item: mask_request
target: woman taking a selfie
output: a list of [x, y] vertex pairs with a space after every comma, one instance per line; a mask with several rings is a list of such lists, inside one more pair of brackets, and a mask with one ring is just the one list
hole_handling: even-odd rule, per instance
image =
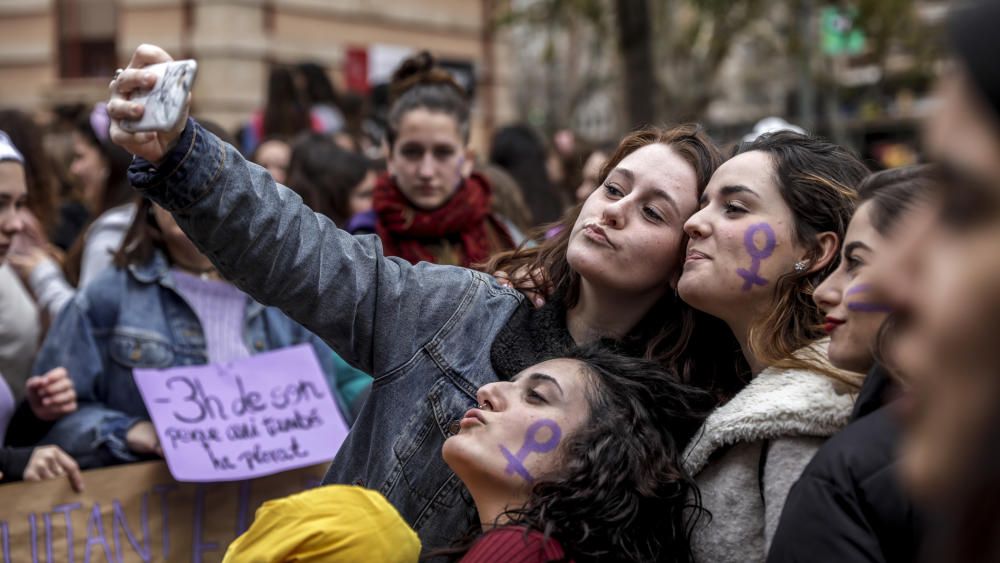
[[[115, 127], [114, 138], [139, 157], [130, 175], [134, 185], [174, 214], [178, 223], [225, 275], [262, 302], [276, 305], [331, 344], [348, 362], [374, 376], [373, 389], [351, 433], [330, 469], [326, 482], [357, 484], [383, 492], [429, 547], [448, 546], [476, 515], [460, 481], [439, 456], [447, 431], [476, 401], [476, 390], [492, 382], [509, 380], [527, 367], [561, 354], [574, 345], [610, 338], [631, 354], [654, 357], [664, 365], [681, 365], [692, 328], [670, 285], [679, 275], [684, 220], [696, 209], [698, 195], [719, 160], [713, 144], [694, 126], [640, 132], [627, 137], [607, 164], [615, 187], [595, 192], [547, 250], [549, 262], [565, 274], [556, 282], [563, 298], [552, 300], [552, 308], [534, 312], [519, 293], [499, 286], [491, 277], [470, 270], [386, 257], [375, 237], [353, 237], [304, 206], [300, 198], [189, 119], [170, 132], [131, 135]], [[136, 88], [150, 85], [141, 67], [170, 58], [157, 47], [141, 46], [130, 67], [113, 83], [111, 109], [114, 119], [135, 118], [143, 109], [125, 98]], [[446, 118], [447, 114], [429, 111], [430, 116]]]

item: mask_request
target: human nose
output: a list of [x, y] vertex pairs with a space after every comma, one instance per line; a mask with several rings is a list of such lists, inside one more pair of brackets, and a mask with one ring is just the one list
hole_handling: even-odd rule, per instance
[[693, 215], [684, 223], [684, 232], [692, 239], [701, 239], [707, 237], [711, 230], [710, 226], [704, 214], [706, 210], [700, 210]]
[[602, 224], [611, 228], [620, 229], [625, 226], [626, 220], [625, 206], [627, 205], [625, 198], [614, 202], [607, 205], [602, 212]]
[[12, 236], [20, 232], [24, 229], [24, 220], [20, 212], [14, 209], [4, 210], [0, 216], [0, 229], [9, 236]]
[[504, 386], [510, 387], [514, 384], [507, 382], [495, 382], [484, 385], [477, 390], [476, 398], [480, 408], [491, 411], [499, 411], [504, 409], [506, 405]]
[[434, 159], [431, 151], [426, 151], [420, 161], [418, 169], [418, 173], [421, 178], [429, 178], [434, 175], [435, 167]]
[[813, 293], [813, 301], [824, 313], [828, 313], [842, 302], [844, 285], [843, 261], [840, 266], [830, 274], [827, 278], [822, 281]]

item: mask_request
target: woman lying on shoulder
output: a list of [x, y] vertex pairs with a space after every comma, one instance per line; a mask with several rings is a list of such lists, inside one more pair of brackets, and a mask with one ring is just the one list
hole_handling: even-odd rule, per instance
[[[437, 553], [467, 562], [512, 561], [688, 561], [690, 556], [687, 546], [688, 518], [684, 502], [693, 485], [677, 462], [678, 445], [673, 434], [690, 434], [703, 420], [699, 410], [712, 404], [710, 395], [677, 382], [654, 362], [622, 356], [593, 345], [529, 367], [509, 381], [489, 383], [477, 391], [478, 406], [467, 411], [443, 446], [441, 456], [470, 491], [479, 519], [462, 543]], [[229, 547], [225, 561], [351, 560], [416, 561], [421, 543], [393, 508], [375, 491], [335, 484], [264, 504], [258, 511], [252, 527]]]
[[[682, 374], [715, 372], [693, 367], [688, 342], [723, 342], [691, 336], [698, 328], [671, 288], [680, 273], [684, 220], [697, 209], [698, 196], [720, 159], [712, 142], [695, 126], [643, 131], [626, 137], [605, 168], [614, 185], [594, 193], [574, 216], [567, 219], [561, 235], [541, 245], [536, 252], [560, 275], [555, 286], [560, 297], [536, 312], [518, 292], [500, 286], [490, 276], [468, 269], [387, 257], [377, 236], [352, 236], [304, 205], [301, 199], [190, 119], [169, 132], [130, 134], [114, 125], [114, 139], [138, 156], [130, 175], [133, 185], [171, 212], [179, 224], [225, 276], [261, 302], [277, 306], [327, 341], [346, 360], [374, 377], [372, 391], [325, 481], [360, 485], [381, 491], [430, 547], [449, 546], [476, 517], [461, 482], [439, 456], [450, 428], [476, 401], [477, 390], [486, 384], [509, 380], [529, 366], [562, 354], [576, 345], [610, 338], [631, 356], [653, 358], [666, 367], [677, 365]], [[134, 89], [151, 84], [141, 67], [171, 58], [157, 47], [140, 46], [130, 65], [112, 85], [111, 113], [116, 121], [141, 115], [143, 107], [126, 99]], [[705, 361], [725, 365], [726, 352], [713, 350]], [[450, 119], [448, 112], [424, 109], [429, 119]], [[686, 442], [690, 436], [674, 435], [677, 442]]]

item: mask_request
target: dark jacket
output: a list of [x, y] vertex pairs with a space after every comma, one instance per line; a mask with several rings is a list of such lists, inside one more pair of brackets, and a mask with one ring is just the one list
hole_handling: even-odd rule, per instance
[[914, 561], [919, 551], [921, 534], [917, 515], [911, 499], [903, 492], [897, 473], [900, 426], [885, 399], [891, 381], [880, 367], [876, 366], [866, 379], [855, 409], [855, 420], [822, 447], [790, 491], [768, 557], [768, 563], [803, 562], [895, 562]]

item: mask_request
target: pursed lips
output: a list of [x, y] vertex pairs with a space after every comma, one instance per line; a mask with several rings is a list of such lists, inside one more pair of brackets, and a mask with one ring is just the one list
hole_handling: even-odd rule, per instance
[[603, 228], [594, 223], [589, 223], [584, 226], [585, 235], [586, 233], [590, 239], [602, 242], [612, 248], [616, 248]]
[[684, 261], [706, 260], [711, 259], [709, 255], [697, 250], [689, 250]]

